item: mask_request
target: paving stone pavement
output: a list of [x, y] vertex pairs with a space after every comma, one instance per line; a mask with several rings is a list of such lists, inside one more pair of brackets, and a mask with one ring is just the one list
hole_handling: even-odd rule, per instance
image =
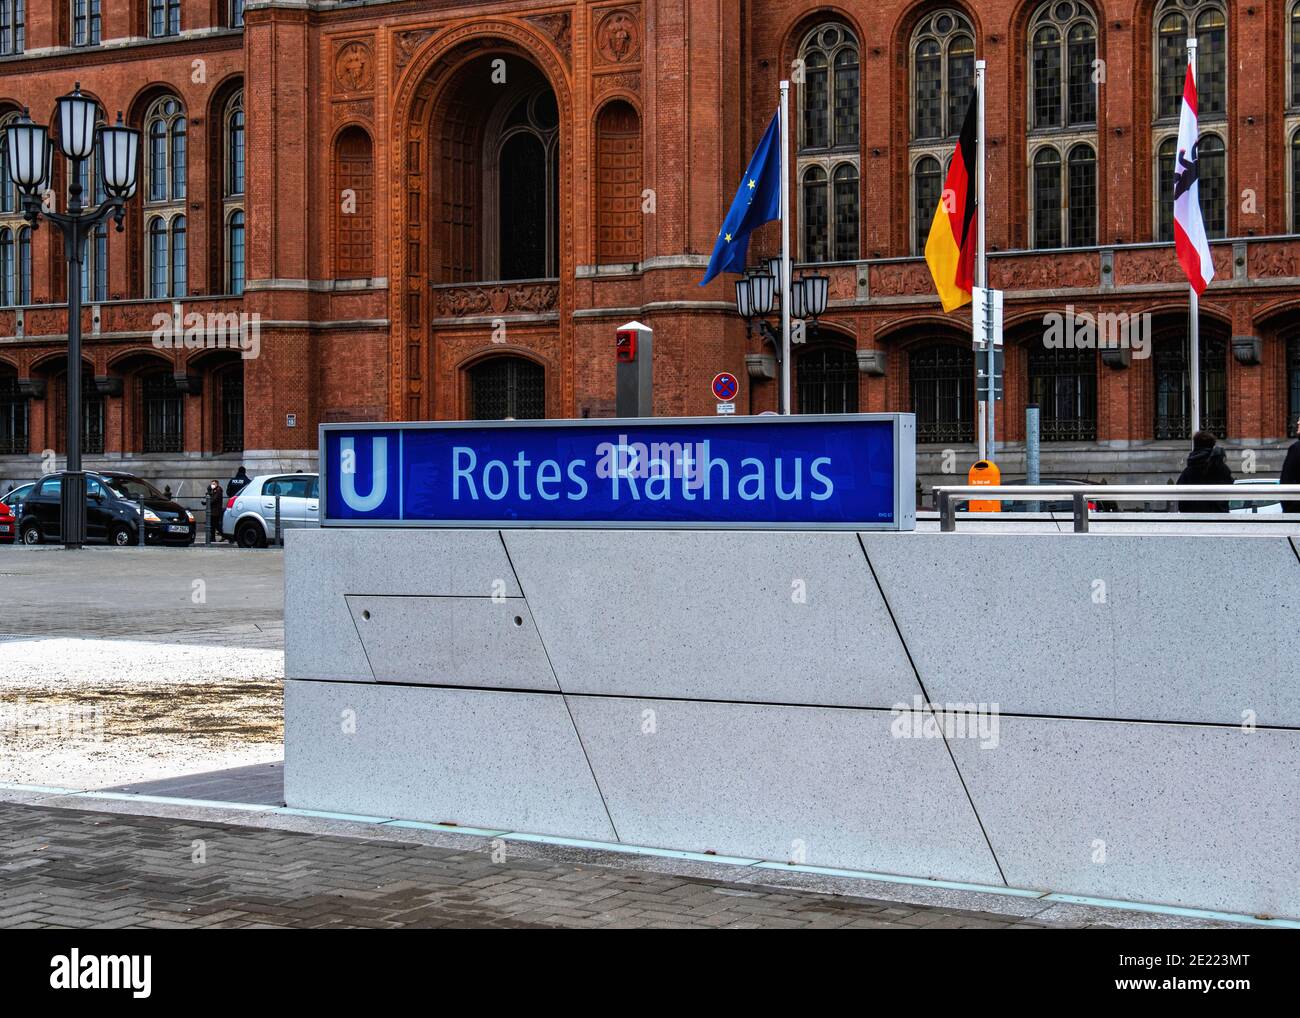
[[1061, 928], [1006, 915], [876, 901], [674, 875], [511, 856], [495, 863], [491, 850], [464, 851], [398, 841], [311, 834], [155, 816], [128, 815], [0, 802], [0, 928], [260, 928], [305, 927], [672, 928]]

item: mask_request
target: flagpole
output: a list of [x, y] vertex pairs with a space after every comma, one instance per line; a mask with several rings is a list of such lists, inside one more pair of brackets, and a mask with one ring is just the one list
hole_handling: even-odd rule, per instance
[[780, 85], [780, 118], [779, 122], [780, 162], [781, 271], [779, 280], [780, 288], [782, 359], [781, 392], [781, 414], [791, 414], [791, 405], [790, 283], [791, 279], [789, 205], [789, 156], [788, 133], [789, 107], [789, 80], [781, 80]]
[[[977, 102], [976, 146], [977, 212], [976, 286], [985, 289], [985, 300], [988, 301], [985, 229], [985, 75], [986, 61], [977, 59], [975, 66], [975, 83]], [[979, 416], [979, 457], [981, 461], [991, 457], [995, 449], [995, 418], [993, 382], [994, 350], [992, 341], [987, 342], [987, 350], [978, 345], [981, 338], [992, 339], [984, 334], [985, 322], [976, 320], [972, 315], [973, 334], [978, 350], [986, 353], [989, 389], [983, 411]]]
[[[1194, 287], [1189, 284], [1189, 310], [1190, 318], [1189, 341], [1189, 377], [1191, 424], [1191, 434], [1194, 436], [1201, 426], [1200, 373], [1199, 325], [1199, 302], [1198, 295]], [[1195, 36], [1190, 36], [1187, 41], [1189, 69], [1194, 81], [1196, 77], [1196, 60], [1197, 40]]]

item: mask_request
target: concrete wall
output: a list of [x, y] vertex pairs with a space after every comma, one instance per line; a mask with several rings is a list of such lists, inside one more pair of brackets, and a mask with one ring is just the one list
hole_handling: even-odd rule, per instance
[[1232, 911], [1300, 917], [1295, 845], [1300, 843], [1300, 551], [1288, 536], [576, 531], [310, 530], [289, 532], [286, 556], [286, 799], [294, 806], [467, 825]]

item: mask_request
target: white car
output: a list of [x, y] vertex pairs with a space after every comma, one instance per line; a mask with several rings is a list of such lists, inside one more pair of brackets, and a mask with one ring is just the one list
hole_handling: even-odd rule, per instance
[[[1279, 514], [1283, 512], [1281, 501], [1262, 502], [1234, 499], [1229, 502], [1229, 512], [1235, 514]], [[1275, 485], [1280, 483], [1279, 479], [1275, 478], [1252, 477], [1234, 480], [1234, 485], [1256, 486]], [[1266, 492], [1260, 492], [1261, 497], [1268, 497]]]
[[281, 531], [318, 525], [319, 519], [319, 476], [313, 473], [289, 473], [273, 475], [257, 475], [234, 497], [228, 498], [222, 521], [222, 534], [244, 548], [263, 547], [276, 536], [276, 507], [278, 498]]

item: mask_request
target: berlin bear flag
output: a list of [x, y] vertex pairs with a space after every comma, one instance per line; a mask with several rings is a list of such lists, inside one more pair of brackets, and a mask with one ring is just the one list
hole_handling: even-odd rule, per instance
[[1214, 266], [1205, 231], [1199, 196], [1198, 172], [1199, 158], [1197, 95], [1194, 71], [1194, 48], [1189, 47], [1189, 57], [1185, 80], [1177, 146], [1177, 162], [1174, 187], [1174, 231], [1177, 257], [1198, 298], [1214, 275]]

